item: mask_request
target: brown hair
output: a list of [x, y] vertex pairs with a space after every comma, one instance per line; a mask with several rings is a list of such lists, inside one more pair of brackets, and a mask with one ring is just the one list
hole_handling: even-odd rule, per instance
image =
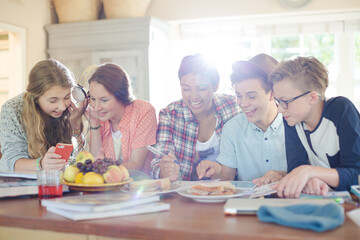
[[261, 80], [261, 84], [266, 93], [268, 93], [272, 89], [270, 84], [265, 76], [254, 71], [244, 72], [240, 74], [235, 71], [230, 75], [230, 79], [233, 85], [237, 83], [241, 82], [248, 79], [257, 79]]
[[37, 158], [44, 155], [50, 147], [55, 145], [60, 142], [67, 143], [71, 143], [72, 129], [69, 121], [70, 115], [67, 109], [61, 117], [56, 119], [51, 117], [44, 113], [38, 103], [38, 99], [50, 88], [57, 85], [63, 88], [72, 88], [75, 84], [73, 75], [61, 62], [51, 59], [38, 62], [32, 69], [29, 75], [29, 82], [23, 98], [24, 104], [22, 116], [23, 116], [23, 125], [27, 136], [28, 146], [28, 151], [30, 158]]
[[267, 94], [273, 88], [268, 80], [268, 77], [271, 71], [274, 70], [278, 63], [276, 59], [266, 54], [262, 53], [251, 58], [247, 61], [238, 61], [233, 63], [232, 68], [233, 72], [230, 77], [231, 81], [233, 85], [239, 82], [249, 79], [260, 79], [262, 83], [262, 86]]
[[216, 86], [219, 84], [220, 76], [215, 66], [210, 63], [206, 59], [202, 54], [196, 54], [194, 55], [190, 55], [186, 56], [182, 59], [178, 72], [179, 81], [181, 78], [187, 74], [192, 73], [192, 74], [202, 76], [211, 81], [212, 86]]
[[328, 72], [326, 68], [319, 60], [314, 57], [298, 57], [293, 60], [285, 61], [279, 64], [277, 68], [270, 74], [269, 79], [272, 84], [274, 84], [285, 79], [289, 79], [291, 81], [300, 89], [304, 91], [317, 91], [323, 98], [329, 82], [328, 77]]
[[97, 68], [88, 81], [89, 83], [96, 82], [104, 86], [106, 90], [110, 93], [120, 102], [125, 105], [130, 105], [134, 99], [128, 75], [125, 70], [116, 64], [112, 63], [108, 63], [101, 65]]

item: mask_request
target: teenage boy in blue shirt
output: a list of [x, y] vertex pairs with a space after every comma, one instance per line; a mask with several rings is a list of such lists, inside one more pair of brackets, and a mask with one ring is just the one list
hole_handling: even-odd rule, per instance
[[275, 68], [278, 63], [274, 58], [265, 54], [260, 54], [246, 61], [238, 61], [233, 64], [233, 72], [231, 76], [231, 80], [237, 97], [237, 102], [242, 112], [225, 124], [221, 137], [220, 146], [220, 153], [215, 162], [204, 160], [198, 165], [197, 170], [199, 178], [205, 177], [220, 178], [223, 180], [234, 180], [237, 172], [238, 180], [249, 181], [253, 181], [255, 184], [260, 185], [280, 180], [286, 173], [287, 166], [286, 162], [284, 130], [282, 114], [278, 114], [276, 104], [272, 92], [271, 85], [268, 81], [268, 74]]
[[269, 78], [273, 86], [274, 97], [278, 103], [278, 111], [283, 114], [284, 119], [288, 173], [275, 187], [280, 197], [298, 198], [302, 191], [313, 194], [326, 194], [328, 190], [328, 185], [336, 190], [349, 190], [351, 185], [357, 185], [360, 172], [360, 118], [359, 113], [351, 101], [344, 97], [337, 97], [326, 100], [324, 96], [328, 83], [328, 72], [322, 63], [314, 57], [299, 57], [295, 59], [281, 63], [271, 74]]

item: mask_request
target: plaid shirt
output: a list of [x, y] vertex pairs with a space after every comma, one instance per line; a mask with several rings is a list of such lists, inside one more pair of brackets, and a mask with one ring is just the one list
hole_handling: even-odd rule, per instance
[[[196, 153], [196, 145], [199, 128], [199, 123], [191, 111], [182, 100], [180, 100], [170, 104], [166, 108], [161, 110], [159, 114], [159, 123], [157, 131], [157, 142], [156, 147], [166, 154], [170, 152], [174, 153], [178, 161], [182, 163], [182, 167], [180, 169], [181, 178], [184, 180], [190, 180]], [[216, 134], [220, 137], [223, 126], [225, 123], [236, 115], [240, 113], [240, 110], [236, 102], [236, 98], [234, 96], [226, 95], [219, 95], [215, 94], [213, 98], [213, 103], [215, 107], [215, 115], [217, 124], [215, 128]], [[151, 176], [154, 178], [159, 178], [160, 172], [160, 157], [155, 157], [151, 162]]]

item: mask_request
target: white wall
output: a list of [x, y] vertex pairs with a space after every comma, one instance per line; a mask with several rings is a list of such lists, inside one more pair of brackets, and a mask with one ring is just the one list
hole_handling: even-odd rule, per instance
[[[279, 2], [279, 0], [152, 0], [146, 15], [154, 16], [167, 21], [176, 21], [206, 18], [213, 18], [237, 16], [281, 13], [292, 12], [321, 11], [343, 9], [360, 8], [360, 0], [312, 0], [306, 7], [296, 10], [285, 9]], [[47, 41], [44, 26], [54, 22], [53, 10], [51, 8], [51, 0], [0, 0], [0, 22], [25, 28], [27, 33], [27, 60], [27, 73], [35, 63], [47, 57], [46, 53]]]
[[206, 18], [214, 18], [238, 16], [284, 13], [299, 12], [324, 11], [358, 8], [360, 7], [360, 0], [312, 0], [307, 6], [295, 10], [286, 8], [281, 5], [279, 0], [152, 0], [146, 15], [155, 16], [163, 20], [169, 21], [188, 20]]
[[0, 0], [0, 22], [22, 28], [26, 30], [27, 41], [26, 46], [27, 51], [26, 56], [26, 72], [28, 73], [33, 66], [39, 61], [45, 59], [47, 56], [46, 52], [47, 42], [46, 33], [44, 29], [44, 26], [51, 23], [52, 19], [51, 15], [50, 0]]

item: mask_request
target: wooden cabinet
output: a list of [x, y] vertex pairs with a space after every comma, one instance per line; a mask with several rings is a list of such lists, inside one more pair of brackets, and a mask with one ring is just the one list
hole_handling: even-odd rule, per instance
[[161, 104], [162, 98], [156, 93], [156, 89], [161, 89], [161, 87], [166, 80], [166, 69], [168, 69], [168, 38], [169, 24], [153, 17], [143, 17], [139, 18], [109, 19], [86, 22], [60, 24], [54, 24], [46, 26], [49, 41], [47, 51], [50, 57], [58, 60], [62, 62], [72, 70], [79, 80], [82, 73], [90, 64], [99, 64], [107, 62], [113, 62], [118, 64], [124, 68], [131, 78], [134, 95], [139, 99], [144, 99], [149, 101], [155, 105]]

